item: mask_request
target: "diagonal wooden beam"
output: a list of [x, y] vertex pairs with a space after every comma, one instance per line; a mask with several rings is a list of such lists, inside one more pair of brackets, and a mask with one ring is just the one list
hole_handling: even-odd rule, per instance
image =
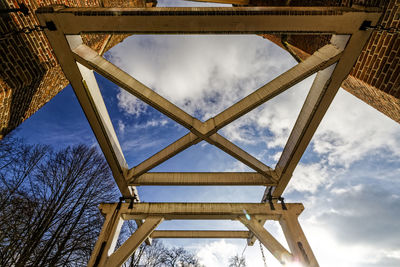
[[146, 218], [144, 222], [114, 253], [110, 255], [106, 262], [105, 266], [118, 267], [122, 265], [132, 254], [151, 234], [159, 224], [163, 221], [163, 217], [156, 217], [150, 216]]
[[333, 36], [333, 41], [338, 43], [346, 47], [341, 58], [336, 65], [319, 72], [316, 77], [287, 142], [280, 158], [276, 166], [276, 171], [280, 178], [278, 185], [273, 192], [273, 196], [280, 196], [283, 192], [291, 178], [294, 170], [297, 165], [322, 119], [329, 107], [341, 84], [350, 72], [365, 44], [371, 35], [371, 31], [359, 31], [353, 34], [347, 44], [344, 40], [337, 36]]
[[[76, 60], [87, 67], [94, 70], [114, 83], [124, 89], [144, 102], [148, 104], [189, 130], [193, 127], [195, 119], [184, 111], [149, 88], [135, 79], [131, 76], [101, 56], [95, 51], [89, 47], [83, 44], [73, 49]], [[197, 123], [201, 125], [201, 122]]]
[[328, 44], [317, 51], [311, 56], [302, 62], [298, 64], [260, 88], [206, 122], [205, 128], [209, 131], [212, 129], [216, 131], [251, 111], [262, 104], [310, 76], [318, 71], [326, 68], [336, 62], [340, 58], [342, 51], [333, 45]]
[[267, 231], [264, 227], [253, 218], [249, 220], [244, 216], [240, 216], [239, 221], [243, 223], [258, 239], [271, 253], [279, 262], [283, 264], [290, 263], [293, 259], [292, 255]]
[[[191, 146], [198, 143], [203, 140], [193, 133], [189, 133], [184, 136], [139, 164], [130, 170], [127, 176], [128, 179], [136, 178], [162, 163]], [[277, 180], [277, 177], [272, 169], [228, 140], [217, 133], [216, 133], [208, 137], [204, 137], [204, 140], [217, 147], [256, 171], [263, 175]]]
[[130, 180], [130, 179], [138, 177], [143, 174], [174, 156], [189, 147], [201, 141], [202, 140], [193, 133], [189, 133], [184, 136], [155, 154], [144, 161], [135, 167], [130, 170], [126, 178]]
[[[291, 178], [293, 171], [309, 143], [311, 138], [316, 129], [317, 125], [314, 125], [314, 131], [308, 133], [312, 135], [308, 136], [309, 140], [303, 139], [304, 135], [302, 132], [308, 130], [308, 125], [307, 118], [311, 120], [316, 112], [316, 104], [319, 100], [318, 95], [322, 95], [326, 93], [325, 83], [331, 82], [330, 78], [333, 72], [333, 69], [337, 69], [339, 64], [337, 64], [329, 68], [319, 72], [308, 95], [298, 118], [293, 129], [279, 161], [278, 162], [275, 171], [279, 178], [280, 176], [278, 186], [271, 192], [274, 197], [280, 196], [283, 192]], [[345, 48], [348, 39], [344, 36], [335, 36], [332, 41], [341, 49]], [[330, 99], [325, 99], [325, 101], [330, 101], [325, 103], [325, 111], [319, 119], [319, 123], [326, 111], [340, 85], [339, 83]], [[256, 237], [252, 234], [248, 240], [248, 244], [251, 245], [256, 241]], [[296, 154], [296, 157], [291, 158], [287, 155], [291, 153]], [[266, 188], [263, 199], [265, 203], [264, 198], [269, 188]], [[263, 225], [266, 221], [261, 219], [260, 223]], [[353, 51], [351, 52], [360, 54], [361, 50], [357, 51], [359, 52]], [[317, 118], [314, 118], [314, 123], [317, 123]], [[348, 54], [343, 52], [342, 57]], [[342, 65], [344, 59], [340, 59]], [[285, 172], [285, 174], [283, 170], [289, 170]], [[293, 145], [296, 143], [297, 138], [297, 145]]]
[[[132, 189], [128, 187], [125, 178], [128, 168], [128, 166], [125, 160], [113, 127], [93, 73], [93, 72], [81, 65], [76, 64], [73, 54], [70, 50], [82, 43], [80, 36], [70, 36], [68, 42], [62, 31], [45, 29], [46, 35], [65, 75], [70, 82], [80, 104], [108, 163], [113, 174], [115, 180], [122, 195], [126, 197], [132, 196]], [[40, 25], [46, 25], [46, 22], [51, 21], [58, 23], [57, 19], [50, 13], [46, 13], [39, 16]]]
[[270, 177], [266, 177], [258, 173], [253, 172], [179, 172], [181, 173], [173, 172], [148, 172], [128, 182], [130, 185], [137, 186], [155, 186], [159, 185], [176, 186], [199, 186], [201, 185], [208, 186], [273, 186], [277, 183]]
[[272, 177], [272, 179], [277, 180], [278, 178], [273, 169], [269, 167], [257, 159], [228, 140], [222, 136], [216, 133], [209, 137], [210, 143], [211, 143], [225, 152], [243, 163], [266, 177]]
[[151, 235], [151, 237], [155, 239], [158, 238], [225, 238], [223, 239], [231, 238], [235, 238], [244, 239], [248, 238], [248, 237], [250, 233], [249, 231], [214, 231], [210, 230], [202, 231], [195, 231], [175, 230], [155, 230]]
[[214, 134], [213, 138], [208, 136], [214, 133], [201, 134], [200, 129], [204, 128], [202, 122], [188, 114], [178, 107], [132, 77], [99, 55], [93, 50], [85, 45], [80, 45], [73, 49], [77, 61], [94, 70], [137, 97], [141, 100], [153, 107], [183, 126], [193, 132], [183, 137], [153, 156], [149, 158], [131, 170], [130, 175], [136, 177], [149, 170], [187, 148], [197, 143], [203, 139], [208, 142], [215, 145], [245, 164], [263, 174], [268, 175], [272, 173], [272, 169], [261, 162], [218, 134]]
[[[193, 118], [192, 119], [196, 126], [190, 129], [196, 133], [190, 133], [165, 148], [137, 166], [129, 172], [128, 178], [137, 177], [158, 165], [187, 148], [197, 143], [203, 139], [213, 144], [262, 174], [269, 175], [276, 177], [272, 169], [265, 165], [218, 134], [215, 133], [223, 127], [279, 94], [321, 69], [323, 69], [337, 61], [342, 51], [333, 45], [327, 45], [316, 52], [311, 56], [305, 60], [281, 75], [213, 118], [203, 123]], [[92, 64], [91, 65], [97, 71], [96, 65]], [[89, 58], [84, 59], [89, 61]]]
[[307, 59], [240, 101], [211, 119], [204, 123], [194, 118], [124, 72], [117, 67], [100, 56], [96, 52], [84, 45], [80, 45], [73, 50], [78, 61], [86, 65], [128, 91], [193, 132], [183, 137], [137, 166], [129, 172], [128, 180], [132, 177], [137, 177], [194, 144], [198, 143], [200, 140], [197, 136], [213, 144], [250, 167], [262, 174], [271, 176], [277, 178], [273, 170], [215, 132], [223, 127], [257, 107], [273, 97], [284, 91], [317, 71], [326, 67], [334, 63], [342, 52], [333, 45], [327, 45], [319, 50]]
[[[112, 123], [99, 88], [95, 77], [93, 71], [78, 63], [74, 66], [77, 66], [82, 78], [80, 81], [74, 81], [80, 78], [79, 76], [73, 77], [70, 81], [76, 95], [95, 134], [100, 146], [113, 173], [114, 177], [121, 192], [125, 196], [131, 196], [132, 192], [132, 189], [127, 187], [125, 179], [128, 169], [128, 165], [126, 162]], [[81, 42], [80, 36], [69, 37], [70, 43]], [[82, 91], [81, 83], [83, 85], [84, 91]], [[67, 74], [66, 78], [70, 78]], [[71, 76], [76, 74], [71, 74]]]

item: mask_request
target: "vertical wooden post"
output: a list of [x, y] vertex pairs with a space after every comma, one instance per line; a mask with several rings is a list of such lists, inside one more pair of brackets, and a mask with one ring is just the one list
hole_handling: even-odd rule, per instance
[[113, 253], [116, 245], [123, 222], [119, 209], [117, 209], [117, 205], [113, 205], [116, 207], [114, 209], [110, 209], [106, 211], [106, 218], [92, 254], [87, 267], [103, 267], [109, 255]]
[[283, 214], [282, 215], [279, 221], [288, 244], [292, 254], [295, 260], [301, 262], [302, 266], [309, 267], [318, 267], [319, 265], [306, 238], [302, 229], [298, 221], [298, 215], [293, 212], [289, 211]]

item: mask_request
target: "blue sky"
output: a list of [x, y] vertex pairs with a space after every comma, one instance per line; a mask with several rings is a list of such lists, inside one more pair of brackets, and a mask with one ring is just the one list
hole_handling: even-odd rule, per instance
[[[303, 202], [306, 208], [299, 219], [321, 266], [350, 266], [354, 267], [381, 266], [400, 266], [400, 158], [400, 125], [391, 120], [345, 91], [341, 88], [295, 172], [284, 196], [290, 202]], [[135, 36], [127, 39], [106, 54], [106, 58], [189, 113], [204, 121], [250, 93], [296, 63], [291, 56], [275, 45], [258, 36]], [[129, 166], [132, 167], [188, 132], [185, 129], [100, 76], [96, 76]], [[312, 81], [311, 77], [280, 95], [221, 130], [221, 134], [273, 168], [293, 126]], [[98, 145], [70, 86], [69, 86], [19, 127], [15, 134], [30, 143], [50, 144], [59, 148], [79, 143]], [[259, 202], [264, 191], [262, 187], [140, 187], [139, 193], [143, 201], [244, 202]], [[216, 148], [203, 142], [190, 148], [157, 167], [153, 171], [246, 171], [250, 169]], [[206, 266], [227, 266], [228, 257], [241, 252], [245, 246], [245, 240], [165, 240], [171, 245], [182, 245], [196, 252]], [[162, 223], [160, 229], [244, 229], [238, 222], [226, 222], [175, 221]], [[248, 266], [263, 266], [258, 245], [245, 250]], [[266, 227], [285, 245], [284, 237], [277, 224], [267, 222]], [[268, 266], [278, 266], [272, 256], [267, 253]]]

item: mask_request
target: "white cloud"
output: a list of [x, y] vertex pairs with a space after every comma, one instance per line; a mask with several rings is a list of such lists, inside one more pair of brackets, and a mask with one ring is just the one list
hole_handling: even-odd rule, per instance
[[[331, 190], [321, 190], [306, 200], [304, 204], [306, 209], [300, 217], [301, 224], [321, 266], [343, 266], [347, 267], [370, 266], [399, 266], [398, 250], [400, 237], [398, 229], [399, 211], [399, 198], [393, 198], [383, 184], [370, 183], [375, 180], [365, 178], [362, 184], [353, 184], [348, 180], [348, 176], [345, 172], [339, 179], [347, 184], [341, 184], [337, 182]], [[398, 185], [390, 189], [398, 190]]]
[[315, 193], [320, 186], [328, 182], [329, 175], [327, 169], [321, 163], [305, 164], [300, 163], [296, 168], [293, 174], [294, 179], [291, 179], [288, 187], [286, 192], [291, 192], [292, 190], [296, 190], [300, 192], [306, 192]]
[[153, 119], [148, 120], [144, 123], [137, 123], [132, 125], [131, 128], [135, 130], [151, 128], [152, 127], [160, 127], [165, 126], [168, 122], [168, 120], [166, 119], [157, 119], [151, 118]]
[[400, 136], [399, 125], [373, 108], [364, 103], [342, 89], [338, 93], [320, 126], [313, 140], [313, 147], [314, 151], [326, 157], [329, 164], [334, 165], [338, 164], [343, 166], [348, 167], [354, 162], [360, 160], [367, 154], [382, 153], [400, 155]]
[[330, 231], [329, 225], [324, 225], [319, 222], [312, 224], [308, 222], [303, 222], [303, 228], [306, 233], [308, 239], [319, 262], [320, 266], [333, 267], [341, 266], [342, 267], [382, 266], [398, 266], [399, 260], [399, 249], [382, 249], [372, 243], [368, 244], [363, 244], [348, 242], [343, 242], [335, 236], [333, 232]]
[[125, 150], [130, 151], [128, 150], [133, 150], [138, 151], [153, 147], [155, 147], [159, 146], [161, 141], [157, 140], [152, 140], [146, 137], [141, 137], [143, 138], [138, 138], [132, 139], [125, 141], [122, 143]]
[[232, 244], [228, 243], [223, 239], [218, 241], [212, 242], [200, 247], [197, 253], [197, 257], [199, 257], [201, 264], [204, 264], [206, 266], [220, 267], [224, 267], [229, 265], [229, 259], [238, 253], [238, 247]]
[[118, 126], [119, 132], [123, 135], [125, 131], [125, 124], [121, 121], [123, 120], [118, 120]]
[[[224, 240], [220, 240], [202, 244], [202, 245], [194, 248], [197, 252], [196, 256], [199, 257], [201, 263], [208, 267], [224, 267], [229, 266], [229, 259], [236, 255], [242, 256], [242, 252], [245, 258], [247, 266], [256, 267], [264, 267], [263, 260], [258, 241], [256, 242], [254, 246], [246, 246], [246, 240], [241, 240], [236, 242]], [[263, 249], [266, 259], [267, 266], [272, 267], [280, 267], [282, 266], [269, 252], [264, 246]], [[279, 239], [283, 238], [283, 236], [276, 237]]]
[[122, 109], [125, 113], [138, 117], [141, 113], [145, 112], [147, 108], [147, 105], [143, 102], [138, 99], [134, 96], [126, 91], [122, 89], [120, 89], [120, 91], [117, 95], [118, 103], [118, 107]]
[[273, 160], [277, 162], [280, 158], [282, 154], [282, 151], [278, 151], [280, 152], [276, 152], [272, 157]]
[[[279, 56], [287, 54], [279, 48], [259, 36], [136, 36], [128, 39], [111, 51], [111, 60], [133, 76], [192, 115], [197, 115], [202, 119], [206, 119], [218, 113], [231, 104], [253, 91], [291, 66], [294, 62], [277, 60]], [[121, 93], [119, 97], [120, 104], [128, 113], [137, 114], [143, 110], [143, 106], [138, 106], [137, 101], [133, 101], [127, 98], [126, 93]]]
[[336, 195], [341, 195], [355, 193], [359, 192], [363, 189], [363, 185], [361, 184], [357, 184], [359, 185], [351, 186], [347, 186], [344, 188], [333, 188], [330, 192]]

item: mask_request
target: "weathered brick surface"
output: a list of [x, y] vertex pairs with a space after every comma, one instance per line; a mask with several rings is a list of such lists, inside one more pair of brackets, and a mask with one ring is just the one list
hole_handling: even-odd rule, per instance
[[[383, 31], [381, 32], [374, 32], [366, 47], [364, 49], [352, 71], [351, 75], [380, 90], [397, 98], [400, 98], [400, 66], [399, 62], [400, 58], [400, 34]], [[384, 15], [380, 24], [385, 28], [395, 28], [400, 29], [400, 0], [391, 0], [388, 4]]]
[[[351, 93], [390, 117], [400, 123], [400, 34], [386, 31], [375, 31], [364, 48], [353, 69], [349, 77], [341, 86]], [[277, 44], [291, 53], [299, 60], [303, 60], [318, 49], [329, 42], [330, 35], [319, 36], [285, 35], [264, 35], [264, 37]], [[380, 7], [384, 9], [384, 13], [379, 24], [386, 28], [393, 28], [400, 29], [400, 0], [390, 0], [386, 1], [372, 0], [354, 0], [352, 3], [360, 6], [375, 7]], [[293, 0], [289, 2], [291, 6], [340, 6], [351, 6], [351, 1], [327, 1], [311, 0], [307, 1]], [[252, 5], [286, 5], [289, 1], [281, 0], [262, 1], [254, 0], [249, 3]]]
[[[156, 2], [140, 0], [25, 0], [22, 2], [31, 10], [27, 16], [19, 12], [0, 16], [0, 23], [0, 139], [29, 117], [65, 87], [68, 83], [43, 32], [39, 31], [33, 31], [28, 34], [19, 32], [24, 28], [34, 28], [39, 25], [34, 11], [39, 7], [54, 4], [61, 4], [73, 7], [137, 7], [154, 6]], [[103, 53], [123, 40], [128, 35], [115, 35], [95, 34], [89, 35], [81, 35], [85, 43], [97, 51]], [[0, 9], [19, 8], [18, 2], [13, 0], [2, 0], [0, 4]]]
[[342, 84], [342, 87], [355, 96], [362, 100], [366, 103], [372, 106], [386, 115], [399, 123], [400, 123], [400, 99], [388, 94], [381, 90], [378, 90], [377, 88], [358, 79], [353, 76], [349, 76]]

